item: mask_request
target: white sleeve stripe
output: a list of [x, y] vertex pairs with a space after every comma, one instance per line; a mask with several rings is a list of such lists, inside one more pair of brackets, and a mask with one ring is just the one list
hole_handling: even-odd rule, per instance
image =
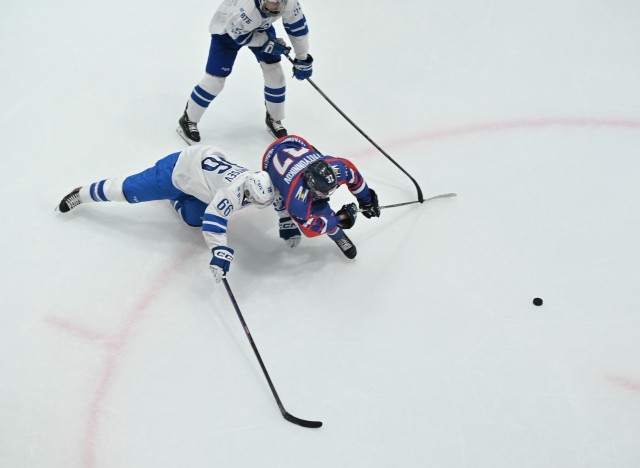
[[360, 193], [366, 186], [367, 185], [363, 183], [360, 188], [354, 191], [352, 191], [352, 194], [356, 195]]
[[270, 93], [265, 91], [265, 93], [264, 93], [266, 96], [279, 97], [285, 96], [285, 92], [279, 93], [278, 94], [274, 93]]
[[203, 224], [210, 225], [222, 228], [223, 229], [226, 231], [226, 226], [225, 226], [222, 224], [210, 221], [204, 221]]

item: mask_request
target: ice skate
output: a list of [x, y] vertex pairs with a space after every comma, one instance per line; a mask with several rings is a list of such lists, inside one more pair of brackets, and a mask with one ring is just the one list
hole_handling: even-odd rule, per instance
[[179, 120], [179, 125], [176, 130], [179, 135], [184, 139], [186, 143], [190, 145], [200, 142], [201, 138], [197, 127], [197, 123], [190, 120], [185, 109], [183, 116]]
[[272, 118], [267, 111], [265, 121], [269, 132], [274, 138], [279, 139], [288, 135], [286, 128], [282, 125], [281, 121], [277, 121]]
[[57, 211], [65, 213], [71, 210], [81, 204], [79, 192], [81, 187], [77, 187], [71, 192], [65, 196], [57, 207]]
[[355, 258], [357, 254], [357, 250], [355, 246], [351, 241], [346, 234], [344, 236], [335, 242], [338, 246], [342, 252], [347, 258], [351, 259]]

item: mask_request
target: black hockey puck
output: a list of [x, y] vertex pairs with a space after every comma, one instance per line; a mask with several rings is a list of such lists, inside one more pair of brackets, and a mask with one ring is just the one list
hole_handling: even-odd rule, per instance
[[543, 300], [540, 298], [534, 298], [533, 300], [533, 304], [537, 306], [541, 306], [543, 304]]

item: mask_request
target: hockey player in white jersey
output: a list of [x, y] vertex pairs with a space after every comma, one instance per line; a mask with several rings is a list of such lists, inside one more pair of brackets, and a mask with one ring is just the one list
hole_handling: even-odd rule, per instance
[[287, 131], [282, 124], [285, 115], [284, 108], [286, 86], [284, 73], [280, 62], [283, 54], [288, 55], [290, 49], [282, 38], [277, 38], [273, 23], [281, 18], [295, 53], [293, 72], [296, 79], [301, 80], [311, 77], [313, 57], [309, 54], [309, 31], [305, 17], [298, 0], [224, 0], [215, 13], [210, 24], [211, 42], [205, 75], [192, 91], [183, 115], [179, 120], [178, 132], [188, 144], [201, 141], [200, 134], [197, 126], [206, 110], [223, 89], [226, 77], [230, 75], [238, 52], [242, 47], [247, 46], [254, 54], [262, 69], [264, 80], [264, 96], [266, 108], [266, 123], [268, 131], [276, 138], [287, 136]]
[[191, 226], [201, 226], [206, 243], [212, 254], [210, 268], [217, 283], [227, 273], [234, 256], [234, 250], [227, 246], [227, 227], [229, 215], [251, 204], [261, 209], [272, 204], [275, 192], [269, 176], [265, 171], [253, 171], [229, 161], [220, 148], [208, 146], [192, 146], [182, 151], [171, 154], [161, 159], [153, 166], [139, 173], [123, 178], [109, 178], [76, 188], [64, 197], [57, 208], [61, 213], [66, 213], [82, 204], [114, 201], [136, 203], [157, 200], [169, 200], [184, 222]]

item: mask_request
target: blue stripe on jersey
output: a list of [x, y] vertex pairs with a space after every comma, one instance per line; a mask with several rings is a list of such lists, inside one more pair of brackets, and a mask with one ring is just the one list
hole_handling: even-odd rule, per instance
[[213, 214], [205, 213], [203, 220], [204, 222], [208, 222], [217, 223], [225, 227], [228, 225], [228, 220], [222, 217]]
[[306, 21], [306, 17], [303, 16], [303, 18], [296, 22], [292, 24], [284, 24], [285, 30], [288, 35], [295, 37], [303, 36], [309, 33], [309, 30]]
[[285, 95], [286, 87], [276, 88], [271, 88], [265, 86], [264, 91], [265, 100], [269, 102], [276, 103], [281, 103], [285, 101]]
[[226, 233], [226, 229], [220, 225], [203, 222], [202, 229], [202, 231], [209, 232], [218, 233], [222, 234]]

